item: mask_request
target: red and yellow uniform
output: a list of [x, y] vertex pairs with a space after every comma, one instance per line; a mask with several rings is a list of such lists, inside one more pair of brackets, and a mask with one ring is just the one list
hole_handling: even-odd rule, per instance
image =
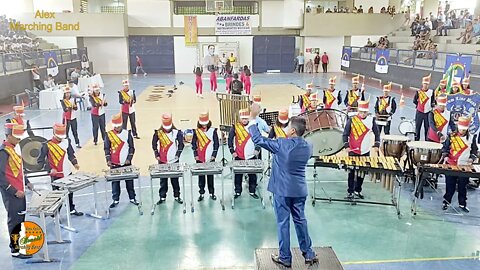
[[272, 127], [270, 130], [268, 138], [286, 138], [286, 131], [287, 133], [289, 119], [288, 114], [288, 110], [286, 109], [282, 109], [281, 111], [280, 109], [278, 116], [277, 121]]

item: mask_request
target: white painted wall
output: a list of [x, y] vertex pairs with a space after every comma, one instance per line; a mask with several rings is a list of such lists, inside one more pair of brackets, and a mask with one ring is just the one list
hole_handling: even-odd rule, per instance
[[75, 37], [65, 37], [45, 36], [41, 36], [39, 37], [50, 43], [52, 43], [58, 46], [58, 47], [62, 49], [71, 48], [76, 48], [77, 46], [77, 38]]
[[102, 74], [129, 74], [128, 58], [128, 43], [127, 38], [89, 38], [84, 38], [84, 44], [88, 49], [89, 58], [94, 64], [94, 72]]
[[[329, 67], [329, 71], [334, 72], [340, 72], [340, 62], [342, 50], [342, 47], [344, 43], [344, 36], [339, 37], [305, 37], [304, 42], [304, 54], [305, 52], [305, 48], [320, 48], [320, 53], [326, 52], [329, 57], [330, 62]], [[315, 55], [313, 54], [305, 54], [306, 60], [315, 58]]]
[[[170, 17], [172, 12], [170, 9], [170, 2], [167, 0], [136, 0], [132, 1], [128, 1], [127, 5], [128, 21], [128, 27], [170, 27]], [[183, 25], [183, 15], [182, 18], [182, 27]]]
[[[374, 13], [379, 13], [382, 7], [383, 7], [387, 8], [389, 4], [389, 0], [354, 0], [354, 7], [355, 5], [358, 9], [361, 4], [365, 14], [366, 13], [367, 13], [369, 8], [373, 5]], [[399, 6], [396, 6], [396, 7], [398, 11]]]
[[33, 0], [14, 0], [16, 1], [8, 0], [0, 0], [0, 15], [6, 14], [5, 15], [10, 18], [14, 18], [18, 15], [22, 13], [26, 13], [33, 12]]
[[[300, 0], [284, 0], [283, 2], [283, 27], [286, 28], [295, 29], [299, 29], [303, 28], [304, 1]], [[279, 14], [282, 14], [282, 13], [279, 12]]]
[[53, 12], [58, 12], [69, 11], [73, 12], [73, 0], [33, 0], [33, 6], [35, 11], [37, 10], [41, 10]]
[[[174, 49], [175, 69], [175, 73], [189, 73], [193, 74], [193, 66], [196, 65], [197, 53], [197, 47], [191, 46], [193, 47], [185, 47], [185, 38], [180, 36], [174, 38]], [[215, 42], [215, 37], [199, 37], [197, 41], [201, 43], [204, 42]], [[193, 75], [192, 76], [193, 81]]]
[[367, 40], [369, 37], [372, 42], [373, 43], [377, 43], [380, 37], [381, 36], [351, 36], [351, 46], [363, 47], [364, 46], [367, 44]]
[[262, 27], [276, 27], [283, 26], [283, 20], [282, 16], [279, 16], [279, 14], [283, 14], [283, 5], [284, 5], [282, 1], [262, 1], [261, 4]]

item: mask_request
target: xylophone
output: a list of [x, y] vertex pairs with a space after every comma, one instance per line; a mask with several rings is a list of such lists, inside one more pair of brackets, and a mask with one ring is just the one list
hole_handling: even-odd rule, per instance
[[128, 166], [116, 168], [113, 168], [108, 170], [104, 170], [105, 175], [105, 179], [110, 182], [113, 181], [132, 180], [139, 177], [139, 169], [136, 167], [132, 165]]
[[[262, 178], [258, 179], [257, 183], [262, 181], [264, 172], [264, 164], [262, 160], [258, 159], [252, 159], [250, 160], [234, 160], [229, 163], [230, 168], [233, 176], [233, 178], [235, 174], [262, 174]], [[235, 207], [235, 199], [233, 198], [235, 193], [234, 186], [232, 192], [231, 207], [233, 210]], [[264, 199], [264, 194], [259, 194], [261, 204], [264, 209], [265, 207]], [[266, 191], [263, 187], [262, 192]]]
[[327, 167], [334, 168], [355, 169], [366, 172], [389, 174], [397, 174], [402, 172], [402, 169], [399, 164], [398, 159], [392, 157], [380, 156], [376, 157], [360, 156], [350, 156], [346, 157], [328, 156], [320, 156], [315, 159], [314, 165], [317, 167]]
[[[142, 188], [141, 184], [139, 168], [132, 165], [127, 166], [109, 169], [104, 171], [105, 175], [105, 202], [108, 206], [107, 187], [107, 182], [124, 181], [138, 179], [138, 188], [139, 192], [138, 193], [139, 197], [138, 204], [137, 208], [140, 215], [143, 215], [143, 212], [141, 208], [142, 204], [141, 193]], [[109, 218], [110, 210], [107, 205], [107, 218]]]
[[[96, 174], [80, 172], [69, 175], [60, 179], [58, 179], [52, 182], [52, 186], [55, 186], [62, 190], [66, 190], [70, 193], [76, 192], [80, 190], [88, 187], [93, 186], [94, 205], [95, 213], [86, 213], [88, 216], [99, 219], [104, 218], [98, 214], [97, 201], [97, 197], [96, 184], [98, 181], [98, 177]], [[70, 214], [67, 214], [67, 224], [65, 227], [62, 223], [61, 227], [65, 229], [74, 232], [78, 231], [72, 227], [71, 224]], [[67, 199], [67, 204], [69, 203]]]
[[[183, 163], [172, 163], [170, 164], [154, 164], [149, 166], [150, 179], [151, 197], [152, 204], [151, 215], [154, 215], [156, 204], [154, 200], [153, 189], [153, 179], [158, 178], [182, 178], [182, 184], [184, 192], [182, 192], [182, 196], [183, 196], [182, 200], [185, 201], [185, 187], [184, 174], [188, 167]], [[183, 205], [183, 213], [186, 214], [186, 202]]]
[[250, 173], [252, 174], [259, 173], [263, 173], [263, 169], [264, 165], [263, 161], [259, 159], [254, 159], [250, 160], [235, 160], [231, 161], [229, 165], [231, 166], [233, 173], [240, 174], [246, 174]]
[[421, 170], [424, 172], [454, 176], [473, 178], [480, 178], [480, 164], [468, 165], [459, 165], [439, 164], [425, 164], [421, 166]]
[[[197, 163], [190, 165], [189, 164], [190, 173], [191, 195], [191, 212], [194, 212], [193, 185], [193, 176], [210, 175], [221, 175], [223, 172], [224, 166], [223, 168], [222, 162], [209, 162], [205, 163]], [[221, 177], [222, 191], [222, 196], [220, 200], [220, 205], [221, 203], [222, 210], [225, 210], [224, 203], [224, 182], [223, 177]]]

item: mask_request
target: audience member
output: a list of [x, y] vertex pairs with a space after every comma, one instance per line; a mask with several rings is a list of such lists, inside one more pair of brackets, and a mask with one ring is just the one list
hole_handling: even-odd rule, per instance
[[369, 15], [370, 14], [374, 13], [373, 6], [371, 6], [368, 10]]
[[362, 5], [360, 5], [357, 11], [357, 13], [363, 13], [364, 12], [363, 9]]
[[461, 33], [460, 37], [457, 38], [457, 40], [463, 39], [462, 40], [462, 44], [464, 44], [471, 43], [473, 31], [473, 26], [472, 22], [468, 22], [466, 26], [465, 31]]
[[49, 74], [46, 81], [45, 80], [43, 84], [45, 89], [52, 88], [56, 86], [56, 84], [52, 75], [50, 74]]

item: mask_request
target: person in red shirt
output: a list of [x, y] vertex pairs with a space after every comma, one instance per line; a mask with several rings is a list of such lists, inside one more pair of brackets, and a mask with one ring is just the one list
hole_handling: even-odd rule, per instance
[[25, 185], [31, 190], [33, 190], [33, 186], [23, 174], [23, 168], [21, 154], [16, 146], [24, 135], [24, 126], [13, 123], [5, 123], [5, 131], [6, 139], [0, 147], [0, 191], [7, 214], [7, 221], [10, 243], [11, 256], [18, 258], [30, 258], [31, 256], [20, 254], [18, 242], [19, 236], [21, 229], [21, 225], [25, 220], [26, 203], [25, 196]]
[[140, 70], [142, 72], [144, 76], [147, 76], [147, 73], [144, 71], [143, 67], [143, 63], [140, 57], [138, 56], [136, 56], [136, 71], [134, 75], [135, 76], [137, 76]]
[[329, 58], [326, 52], [325, 51], [321, 58], [322, 66], [324, 74], [325, 73], [329, 72], [327, 71], [327, 67], [329, 63]]

